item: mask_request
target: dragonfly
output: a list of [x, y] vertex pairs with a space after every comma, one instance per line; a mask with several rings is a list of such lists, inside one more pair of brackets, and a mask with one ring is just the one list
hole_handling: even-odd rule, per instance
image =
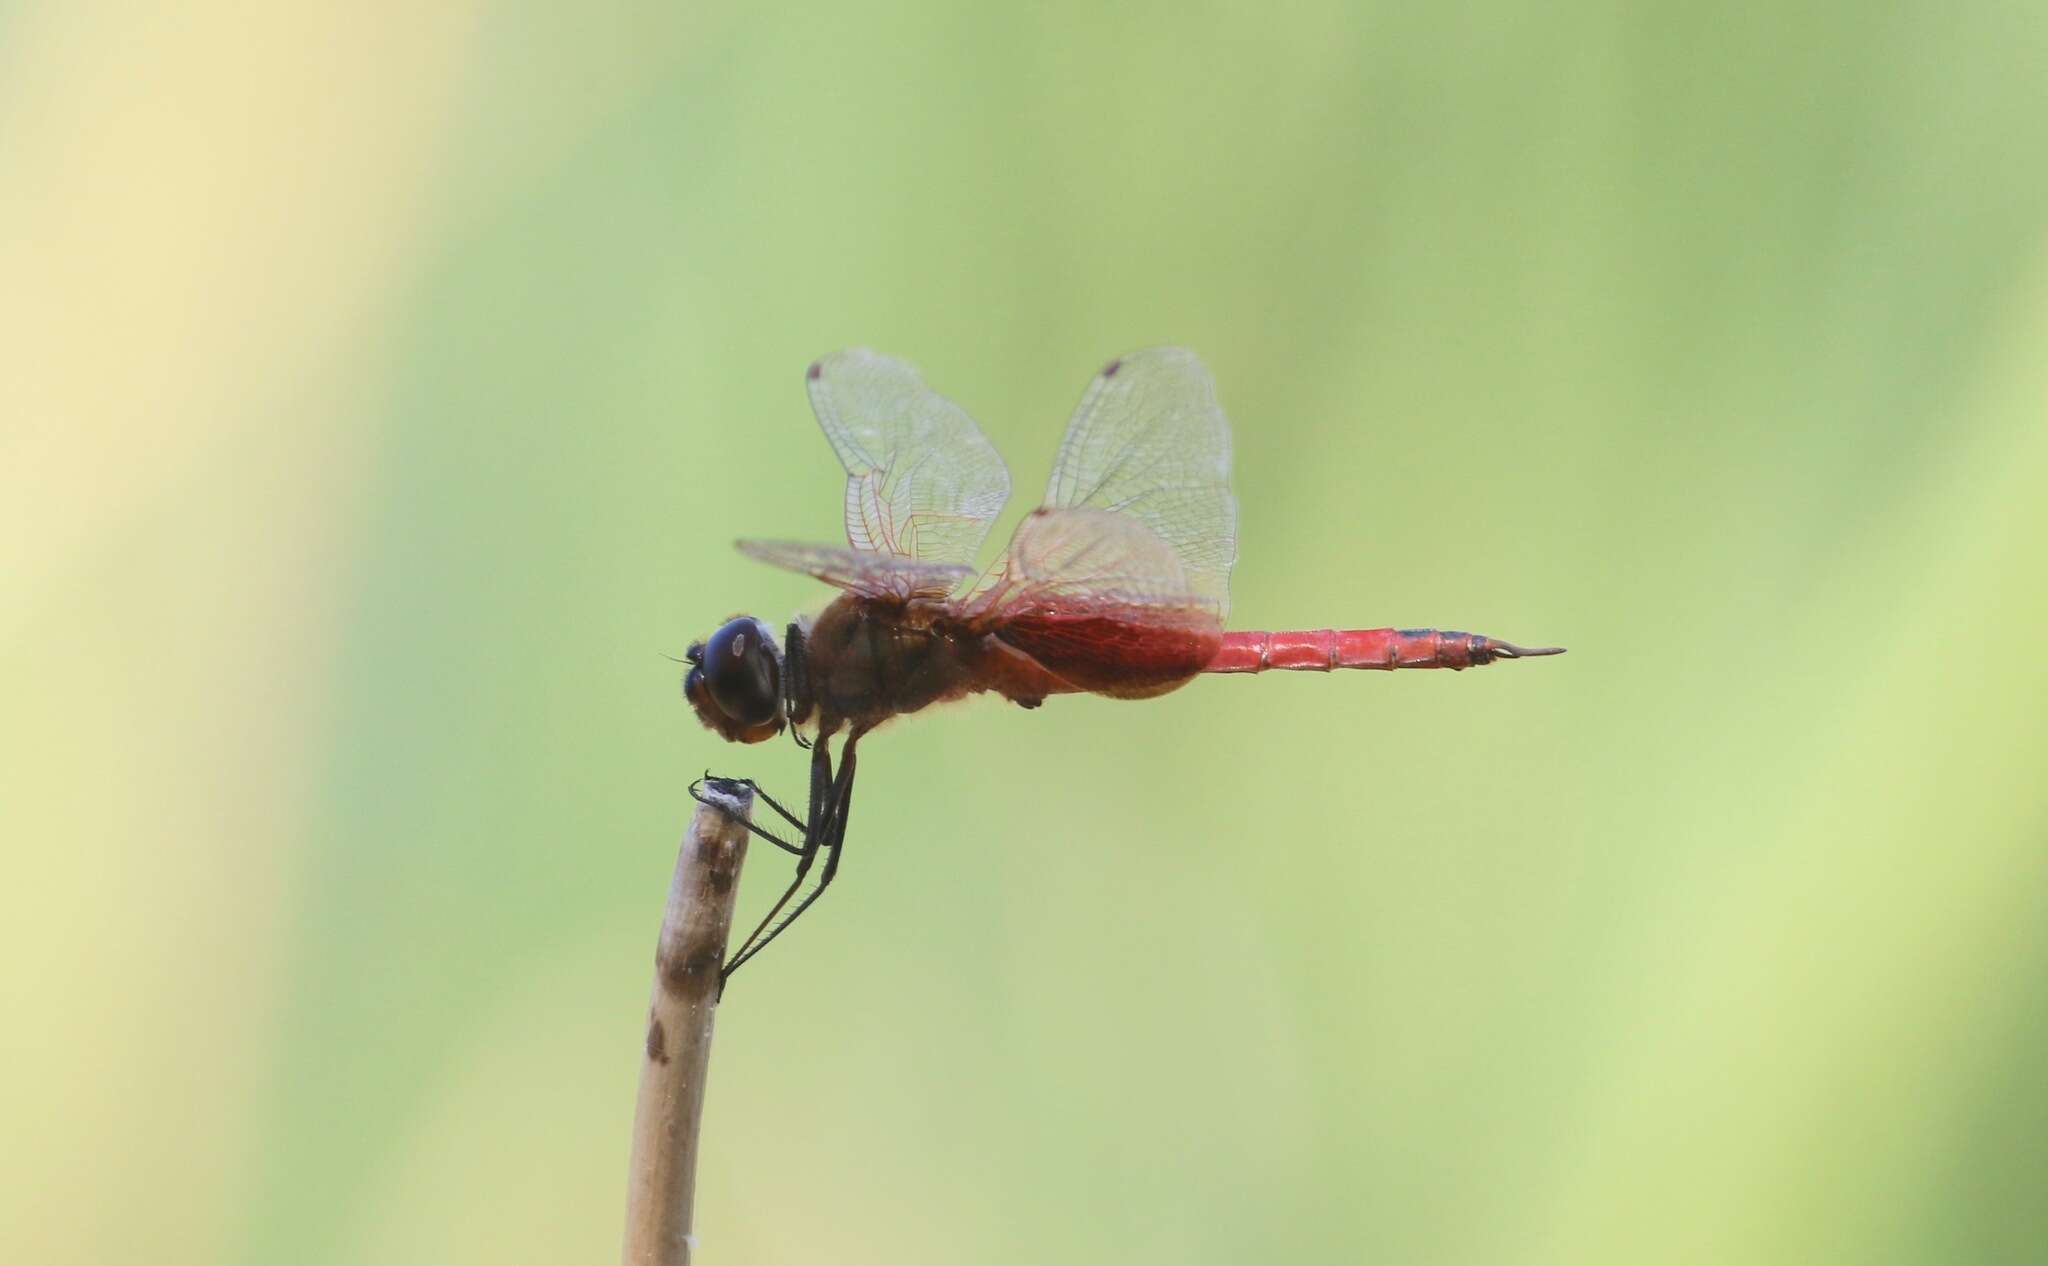
[[994, 694], [1030, 710], [1054, 695], [1088, 694], [1134, 700], [1164, 696], [1202, 675], [1293, 671], [1451, 669], [1562, 653], [1563, 647], [1527, 648], [1476, 633], [1422, 628], [1226, 631], [1229, 575], [1237, 557], [1236, 503], [1230, 488], [1232, 435], [1211, 375], [1195, 353], [1158, 346], [1111, 360], [1093, 377], [1066, 427], [1042, 503], [1019, 522], [999, 560], [982, 573], [974, 561], [1010, 494], [1010, 474], [994, 446], [961, 407], [930, 389], [911, 365], [868, 349], [844, 350], [810, 364], [805, 377], [813, 412], [843, 468], [846, 546], [742, 539], [737, 549], [760, 562], [809, 575], [842, 591], [820, 612], [788, 622], [781, 638], [755, 616], [736, 615], [686, 651], [685, 696], [704, 725], [728, 741], [751, 745], [787, 732], [810, 753], [808, 808], [800, 817], [748, 779], [699, 779], [691, 794], [707, 803], [706, 781], [741, 784], [760, 795], [796, 837], [749, 822], [752, 833], [799, 859], [787, 888], [721, 969], [721, 984], [780, 935], [830, 888], [841, 866], [861, 740], [889, 720], [975, 694]]

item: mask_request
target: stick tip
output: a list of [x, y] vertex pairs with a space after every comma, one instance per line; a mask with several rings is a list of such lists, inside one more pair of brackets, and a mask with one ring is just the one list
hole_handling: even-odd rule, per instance
[[707, 775], [691, 786], [691, 794], [700, 804], [718, 809], [734, 817], [747, 817], [751, 812], [755, 791], [752, 782]]

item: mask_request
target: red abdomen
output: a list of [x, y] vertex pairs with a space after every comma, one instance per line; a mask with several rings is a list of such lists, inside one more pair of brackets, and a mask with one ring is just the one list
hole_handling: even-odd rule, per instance
[[1273, 670], [1328, 671], [1339, 669], [1395, 670], [1445, 668], [1455, 670], [1489, 664], [1496, 660], [1562, 654], [1562, 647], [1524, 648], [1482, 635], [1456, 631], [1382, 628], [1342, 630], [1251, 631], [1230, 633], [1221, 637], [1219, 650], [1202, 671], [1217, 673], [1254, 673]]

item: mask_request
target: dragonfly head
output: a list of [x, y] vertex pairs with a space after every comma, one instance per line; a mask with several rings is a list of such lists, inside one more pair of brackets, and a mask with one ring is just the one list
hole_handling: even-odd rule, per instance
[[782, 651], [767, 626], [751, 616], [737, 616], [724, 623], [707, 641], [691, 645], [685, 659], [691, 666], [684, 682], [684, 692], [703, 724], [730, 741], [749, 743], [763, 741], [781, 732], [786, 722], [782, 681]]

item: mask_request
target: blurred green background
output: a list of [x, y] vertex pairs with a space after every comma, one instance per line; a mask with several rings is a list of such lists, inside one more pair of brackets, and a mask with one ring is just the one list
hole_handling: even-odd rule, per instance
[[[841, 475], [806, 410], [804, 364], [849, 343], [903, 355], [976, 415], [1010, 459], [1023, 512], [1087, 376], [1112, 353], [1172, 340], [1203, 353], [1235, 424], [1242, 536], [1232, 621], [1242, 627], [1435, 623], [1572, 648], [1568, 658], [1475, 673], [1208, 680], [1155, 703], [964, 704], [871, 739], [841, 887], [739, 982], [720, 1018], [698, 1219], [706, 1262], [1890, 1263], [2022, 1260], [2048, 1238], [2048, 792], [2048, 584], [2048, 10], [2037, 3], [820, 6], [31, 3], [0, 5], [0, 798], [6, 853], [0, 1238], [11, 1261], [271, 1264], [607, 1261], [615, 1257], [652, 945], [692, 775], [711, 765], [795, 794], [804, 766], [788, 743], [728, 750], [695, 725], [667, 659], [737, 609], [779, 620], [828, 594], [734, 554], [736, 535], [835, 538]], [[760, 852], [743, 896], [757, 910], [779, 881]]]

